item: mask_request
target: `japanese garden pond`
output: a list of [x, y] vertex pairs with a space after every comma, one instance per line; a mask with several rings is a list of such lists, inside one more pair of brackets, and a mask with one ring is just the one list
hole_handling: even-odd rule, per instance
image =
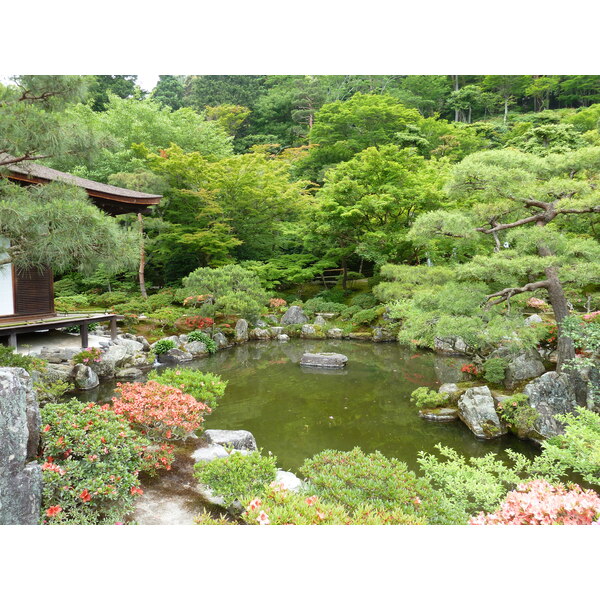
[[[417, 470], [418, 451], [434, 452], [436, 443], [448, 446], [467, 456], [478, 456], [510, 448], [530, 456], [537, 452], [534, 445], [510, 435], [487, 441], [477, 439], [462, 422], [440, 423], [425, 421], [419, 417], [417, 408], [410, 401], [410, 393], [419, 386], [438, 387], [441, 383], [459, 381], [465, 359], [417, 352], [394, 343], [370, 343], [357, 341], [292, 339], [288, 342], [251, 342], [221, 351], [214, 355], [184, 365], [219, 374], [228, 382], [226, 392], [214, 413], [206, 418], [205, 429], [244, 429], [253, 433], [260, 448], [277, 456], [279, 468], [296, 471], [305, 459], [324, 449], [349, 450], [358, 445], [366, 453], [378, 450], [388, 457], [396, 457]], [[303, 352], [341, 352], [349, 358], [345, 369], [327, 369], [300, 367], [299, 362]], [[79, 397], [104, 403], [112, 397], [115, 382], [109, 382]]]

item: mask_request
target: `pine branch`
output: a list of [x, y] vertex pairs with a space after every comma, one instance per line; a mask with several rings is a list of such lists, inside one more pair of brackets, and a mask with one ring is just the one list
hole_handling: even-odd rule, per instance
[[[496, 305], [509, 300], [512, 296], [542, 288], [547, 288], [550, 283], [548, 280], [545, 280], [527, 284], [522, 287], [515, 287], [507, 288], [486, 296], [487, 300], [486, 305], [489, 307]], [[496, 300], [489, 302], [493, 298], [497, 298]]]

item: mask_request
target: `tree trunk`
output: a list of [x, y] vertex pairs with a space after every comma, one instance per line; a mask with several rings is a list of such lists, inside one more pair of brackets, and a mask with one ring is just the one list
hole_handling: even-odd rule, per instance
[[347, 289], [347, 272], [348, 274], [347, 267], [347, 263], [346, 258], [343, 258], [341, 263], [343, 271], [342, 276], [342, 289], [345, 290]]
[[141, 213], [138, 213], [139, 231], [139, 242], [140, 258], [138, 276], [139, 274], [139, 282], [141, 294], [144, 300], [148, 298], [145, 283], [145, 254], [144, 241], [143, 218]]
[[508, 97], [505, 98], [504, 107], [504, 117], [503, 122], [505, 126], [507, 121], [508, 107], [508, 101], [509, 101]]
[[[459, 89], [459, 84], [458, 75], [453, 75], [455, 76], [452, 76], [454, 84], [454, 91], [458, 91]], [[459, 109], [455, 107], [455, 122], [459, 122]]]
[[[569, 307], [565, 296], [563, 287], [558, 277], [558, 272], [556, 267], [550, 267], [544, 270], [549, 284], [547, 287], [549, 298], [555, 317], [558, 326], [557, 339], [557, 371], [560, 372], [565, 362], [575, 358], [575, 350], [572, 338], [562, 335], [562, 322], [569, 314]], [[547, 246], [540, 246], [538, 250], [540, 255], [545, 257], [554, 255]]]

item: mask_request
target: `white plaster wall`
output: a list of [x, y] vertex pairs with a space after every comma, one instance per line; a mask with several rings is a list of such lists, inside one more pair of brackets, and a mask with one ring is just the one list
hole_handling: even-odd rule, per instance
[[[0, 266], [0, 316], [10, 315], [14, 314], [13, 290], [12, 267], [9, 263], [4, 265]], [[6, 258], [7, 254], [2, 251], [9, 246], [9, 242], [4, 238], [0, 237], [0, 259]]]

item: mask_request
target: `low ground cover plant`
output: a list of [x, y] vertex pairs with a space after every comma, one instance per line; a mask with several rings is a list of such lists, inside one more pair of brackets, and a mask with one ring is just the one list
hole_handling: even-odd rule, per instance
[[358, 447], [348, 452], [326, 450], [305, 461], [299, 471], [308, 478], [311, 492], [326, 501], [340, 504], [349, 511], [355, 511], [367, 504], [378, 510], [391, 511], [401, 511], [404, 515], [432, 523], [454, 522], [455, 517], [452, 513], [452, 506], [424, 480], [408, 469], [405, 463], [393, 458], [387, 458], [380, 453], [366, 454]]
[[538, 411], [529, 404], [527, 395], [522, 394], [515, 394], [499, 402], [497, 408], [502, 419], [516, 428], [517, 432], [524, 434], [528, 432], [533, 428], [536, 421], [540, 416]]
[[446, 406], [448, 405], [448, 399], [446, 395], [436, 392], [436, 391], [426, 387], [419, 387], [412, 392], [410, 399], [419, 408], [436, 408]]
[[246, 497], [256, 495], [263, 491], [264, 486], [272, 482], [275, 478], [277, 470], [276, 463], [276, 457], [269, 455], [264, 455], [255, 451], [245, 455], [239, 452], [232, 452], [229, 456], [208, 462], [200, 462], [195, 465], [194, 476], [202, 483], [210, 487], [217, 496], [222, 496], [227, 505]]
[[159, 469], [169, 468], [172, 461], [172, 448], [165, 444], [156, 446], [146, 437], [132, 430], [126, 419], [112, 411], [108, 405], [85, 404], [74, 399], [68, 402], [57, 404], [48, 404], [42, 408], [42, 461], [43, 475], [42, 522], [53, 524], [113, 524], [121, 521], [132, 511], [135, 496], [142, 493], [138, 476], [141, 471], [153, 472]]
[[[252, 525], [377, 525], [424, 524], [423, 520], [418, 517], [406, 515], [400, 509], [390, 510], [377, 509], [367, 503], [353, 510], [347, 510], [343, 505], [325, 501], [317, 496], [287, 491], [282, 484], [272, 483], [263, 489], [260, 495], [247, 497], [241, 502], [245, 509], [241, 516], [242, 522]], [[217, 519], [204, 512], [196, 520], [196, 524], [225, 524], [222, 519]]]
[[151, 439], [161, 441], [175, 439], [184, 439], [191, 433], [199, 430], [206, 414], [210, 414], [211, 408], [178, 388], [160, 383], [156, 381], [145, 382], [117, 383], [116, 394], [112, 399], [115, 413], [124, 416], [129, 422], [138, 426], [144, 434]]
[[490, 383], [500, 384], [504, 380], [506, 368], [508, 364], [508, 360], [500, 357], [493, 357], [495, 358], [490, 358], [483, 363], [482, 370], [483, 378]]
[[219, 375], [200, 371], [196, 369], [180, 367], [176, 369], [165, 369], [161, 371], [153, 370], [148, 375], [148, 379], [159, 383], [177, 388], [187, 394], [191, 395], [198, 401], [206, 405], [212, 410], [216, 408], [219, 400], [223, 397], [227, 384]]
[[87, 365], [91, 364], [95, 362], [101, 362], [102, 352], [100, 348], [93, 347], [89, 347], [74, 355], [72, 359], [75, 364], [82, 364]]

